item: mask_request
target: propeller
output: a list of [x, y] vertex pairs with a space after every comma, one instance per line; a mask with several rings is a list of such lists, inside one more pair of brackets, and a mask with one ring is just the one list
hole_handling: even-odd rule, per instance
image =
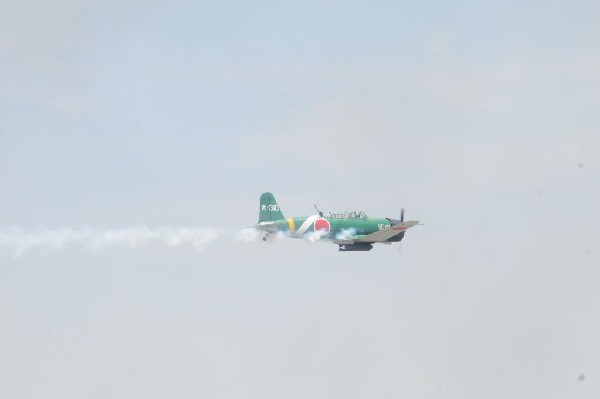
[[[404, 215], [405, 209], [401, 207], [400, 222], [404, 222]], [[401, 240], [398, 244], [398, 254], [401, 255], [402, 253], [402, 242]]]

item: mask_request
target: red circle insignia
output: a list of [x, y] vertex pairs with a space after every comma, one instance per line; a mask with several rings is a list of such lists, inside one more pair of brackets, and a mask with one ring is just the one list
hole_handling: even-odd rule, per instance
[[319, 218], [315, 220], [314, 225], [314, 230], [317, 231], [329, 232], [330, 230], [330, 224], [326, 219], [322, 218]]

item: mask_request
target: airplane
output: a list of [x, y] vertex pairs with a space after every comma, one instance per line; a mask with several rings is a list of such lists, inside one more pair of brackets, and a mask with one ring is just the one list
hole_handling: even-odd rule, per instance
[[391, 244], [402, 240], [407, 229], [419, 224], [418, 221], [404, 221], [404, 209], [402, 209], [400, 219], [367, 217], [365, 213], [361, 211], [333, 212], [322, 213], [315, 204], [318, 214], [314, 215], [292, 218], [285, 218], [280, 207], [272, 193], [266, 191], [260, 197], [259, 220], [257, 224], [248, 227], [255, 229], [264, 234], [262, 238], [264, 242], [272, 234], [280, 233], [293, 238], [301, 238], [313, 241], [325, 241], [339, 245], [339, 251], [370, 251], [375, 243]]

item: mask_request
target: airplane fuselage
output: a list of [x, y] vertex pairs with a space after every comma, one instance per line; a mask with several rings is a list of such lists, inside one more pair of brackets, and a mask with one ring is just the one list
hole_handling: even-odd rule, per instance
[[271, 225], [275, 225], [277, 231], [294, 238], [312, 238], [316, 240], [323, 240], [327, 241], [336, 240], [343, 240], [347, 239], [351, 236], [364, 236], [382, 230], [389, 229], [392, 225], [390, 220], [386, 218], [352, 218], [348, 219], [336, 218], [329, 218], [318, 215], [311, 215], [309, 216], [288, 218], [270, 222]]

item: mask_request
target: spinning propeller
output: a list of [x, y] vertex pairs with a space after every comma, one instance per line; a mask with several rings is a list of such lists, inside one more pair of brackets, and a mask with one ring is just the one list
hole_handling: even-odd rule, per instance
[[[400, 222], [404, 222], [404, 215], [405, 209], [401, 207]], [[402, 253], [402, 242], [401, 240], [398, 244], [398, 254], [401, 255]]]

